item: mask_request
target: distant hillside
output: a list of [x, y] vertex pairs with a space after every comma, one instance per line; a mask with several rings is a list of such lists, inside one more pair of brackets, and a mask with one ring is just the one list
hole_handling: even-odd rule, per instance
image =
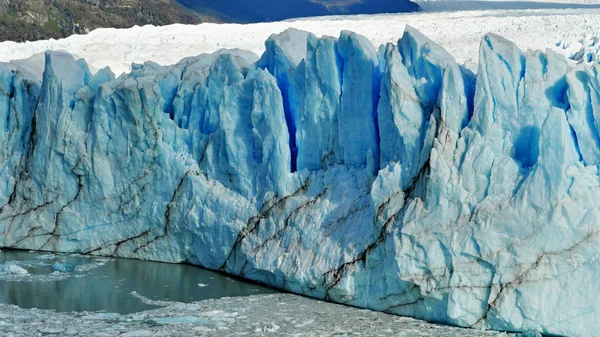
[[366, 14], [419, 11], [420, 7], [409, 0], [0, 0], [0, 41], [10, 40], [20, 42], [53, 38], [58, 39], [74, 34], [84, 34], [94, 29], [103, 27], [126, 28], [136, 25], [150, 24], [159, 26], [176, 23], [193, 24], [204, 22], [234, 22], [243, 23], [275, 21], [298, 17], [346, 14]]
[[217, 17], [225, 21], [243, 23], [277, 21], [291, 18], [330, 15], [391, 13], [420, 11], [420, 6], [408, 0], [176, 0], [181, 4], [200, 13]]
[[17, 41], [35, 40], [53, 38], [60, 38], [75, 34], [82, 34], [101, 27], [127, 28], [136, 25], [165, 25], [175, 23], [195, 24], [205, 21], [216, 21], [207, 15], [198, 14], [180, 5], [173, 0], [0, 0], [0, 41], [10, 40]]

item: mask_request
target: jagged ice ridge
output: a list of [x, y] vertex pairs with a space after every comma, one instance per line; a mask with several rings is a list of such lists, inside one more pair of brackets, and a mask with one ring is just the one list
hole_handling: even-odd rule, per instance
[[7, 247], [139, 258], [170, 262], [187, 262], [233, 274], [295, 292], [346, 304], [460, 326], [514, 331], [533, 330], [555, 335], [594, 336], [600, 327], [599, 303], [596, 299], [600, 279], [598, 210], [600, 147], [600, 84], [597, 66], [570, 66], [565, 58], [553, 52], [521, 51], [509, 41], [490, 33], [483, 38], [477, 75], [457, 64], [450, 54], [409, 26], [397, 45], [388, 44], [376, 50], [366, 38], [345, 30], [337, 40], [291, 29], [266, 41], [266, 52], [260, 59], [250, 52], [228, 50], [186, 59], [168, 68], [148, 61], [116, 79], [108, 67], [92, 75], [84, 61], [62, 52], [47, 52], [43, 79], [26, 71], [26, 64], [0, 64], [0, 173], [0, 246]]

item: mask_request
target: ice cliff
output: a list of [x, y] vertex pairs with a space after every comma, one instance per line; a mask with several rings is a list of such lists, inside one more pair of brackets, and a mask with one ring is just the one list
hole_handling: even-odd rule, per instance
[[95, 254], [197, 264], [317, 298], [460, 326], [514, 331], [535, 330], [552, 335], [595, 336], [600, 328], [600, 260], [600, 210], [593, 202], [600, 199], [600, 78], [598, 66], [571, 66], [566, 59], [552, 52], [522, 51], [496, 34], [483, 37], [477, 75], [457, 64], [449, 53], [409, 27], [397, 43], [374, 48], [366, 38], [346, 31], [338, 39], [292, 30], [270, 37], [263, 57], [235, 49], [187, 59], [167, 68], [148, 61], [116, 79], [109, 68], [92, 75], [85, 62], [62, 52], [46, 52], [43, 75], [30, 72], [25, 64], [0, 64], [0, 243], [2, 247]]

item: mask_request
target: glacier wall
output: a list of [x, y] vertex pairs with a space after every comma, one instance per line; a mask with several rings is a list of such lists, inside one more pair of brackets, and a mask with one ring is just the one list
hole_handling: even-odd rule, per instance
[[409, 26], [397, 45], [389, 44], [376, 49], [362, 36], [344, 31], [338, 39], [292, 30], [270, 37], [263, 57], [235, 49], [187, 59], [167, 68], [148, 61], [116, 79], [109, 68], [92, 75], [85, 62], [62, 52], [46, 52], [44, 74], [29, 73], [25, 64], [0, 64], [0, 247], [84, 253], [172, 262], [186, 262], [240, 276], [295, 292], [346, 304], [460, 326], [515, 331], [534, 330], [553, 335], [594, 336], [600, 328], [600, 303], [596, 298], [600, 284], [600, 209], [593, 203], [600, 198], [600, 80], [597, 66], [570, 66], [566, 59], [552, 52], [521, 51], [512, 43], [492, 34], [483, 37], [477, 75], [458, 65], [450, 54]]

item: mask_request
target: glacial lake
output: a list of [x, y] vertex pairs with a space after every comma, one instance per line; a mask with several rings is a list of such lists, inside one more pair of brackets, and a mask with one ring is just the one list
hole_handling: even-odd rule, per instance
[[[171, 301], [188, 303], [208, 299], [278, 293], [276, 290], [245, 282], [194, 266], [115, 258], [101, 258], [79, 255], [60, 254], [7, 250], [0, 250], [0, 303], [16, 305], [26, 309], [33, 308], [54, 310], [58, 312], [76, 312], [89, 311], [128, 314], [156, 308], [148, 299], [154, 301]], [[70, 273], [53, 272], [52, 265], [56, 263], [73, 265], [76, 269]], [[7, 265], [12, 267], [7, 273]]]

